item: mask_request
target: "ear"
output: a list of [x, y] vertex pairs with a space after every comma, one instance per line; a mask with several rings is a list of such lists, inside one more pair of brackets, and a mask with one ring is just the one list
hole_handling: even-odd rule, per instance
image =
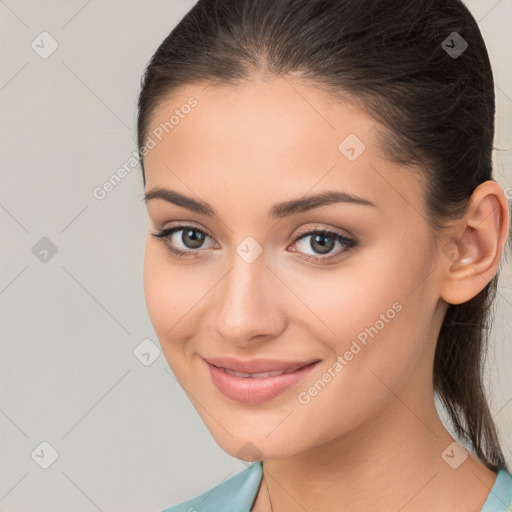
[[488, 283], [497, 272], [509, 234], [510, 220], [509, 204], [500, 185], [494, 181], [486, 181], [478, 186], [472, 194], [468, 210], [456, 227], [451, 228], [449, 233], [450, 241], [443, 246], [443, 256], [440, 261], [444, 266], [442, 274], [440, 294], [442, 299], [449, 304], [460, 304], [468, 301], [479, 293]]

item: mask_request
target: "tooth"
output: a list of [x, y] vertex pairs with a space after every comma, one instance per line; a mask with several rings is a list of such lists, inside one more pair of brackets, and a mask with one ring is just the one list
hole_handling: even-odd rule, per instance
[[284, 372], [278, 371], [265, 372], [253, 373], [246, 373], [234, 371], [235, 370], [226, 369], [226, 372], [239, 377], [248, 378], [260, 378], [271, 377], [279, 375], [283, 373]]
[[230, 374], [241, 377], [250, 377], [251, 375], [252, 374], [238, 372], [230, 369], [225, 368], [225, 371]]
[[239, 372], [229, 369], [225, 368], [226, 372], [233, 375], [246, 378], [261, 378], [272, 377], [284, 374], [285, 373], [290, 373], [296, 371], [299, 367], [291, 369], [284, 371], [274, 371], [254, 373], [247, 373]]

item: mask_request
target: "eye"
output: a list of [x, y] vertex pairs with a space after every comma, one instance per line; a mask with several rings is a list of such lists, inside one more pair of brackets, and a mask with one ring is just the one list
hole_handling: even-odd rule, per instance
[[[349, 238], [338, 232], [327, 229], [314, 229], [304, 230], [295, 238], [293, 245], [298, 245], [300, 250], [294, 249], [290, 252], [296, 252], [301, 253], [309, 249], [315, 252], [312, 254], [305, 254], [300, 258], [310, 261], [323, 264], [348, 253], [352, 251], [358, 244], [354, 239]], [[192, 225], [182, 225], [163, 229], [151, 235], [162, 240], [168, 250], [178, 258], [191, 258], [198, 257], [198, 253], [205, 252], [209, 249], [202, 246], [207, 239], [212, 239], [206, 232]], [[336, 243], [342, 248], [331, 254], [332, 250], [336, 247]], [[305, 241], [310, 238], [309, 243]]]
[[[201, 247], [206, 238], [212, 238], [203, 231], [193, 226], [186, 225], [184, 226], [178, 226], [160, 230], [158, 233], [152, 235], [157, 238], [161, 239], [169, 251], [179, 258], [186, 257], [194, 257], [194, 253], [201, 252], [206, 249]], [[176, 245], [177, 242], [181, 243], [184, 247], [180, 247]], [[175, 236], [175, 235], [182, 231], [181, 235]]]
[[[356, 240], [347, 237], [342, 234], [332, 230], [326, 229], [311, 229], [305, 232], [302, 232], [298, 238], [296, 238], [294, 244], [300, 247], [300, 251], [293, 249], [292, 252], [301, 252], [307, 250], [312, 250], [314, 255], [308, 254], [301, 257], [306, 260], [323, 264], [350, 252], [357, 246]], [[332, 253], [332, 251], [335, 247], [338, 243], [341, 249]]]

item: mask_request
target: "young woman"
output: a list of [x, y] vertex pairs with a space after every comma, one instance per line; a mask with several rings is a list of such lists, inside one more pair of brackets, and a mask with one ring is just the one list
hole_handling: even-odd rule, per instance
[[[149, 221], [144, 270], [145, 292], [149, 315], [171, 369], [217, 442], [228, 454], [254, 463], [241, 473], [197, 497], [166, 511], [296, 512], [311, 511], [499, 512], [512, 508], [512, 480], [483, 389], [481, 364], [485, 354], [488, 314], [509, 232], [509, 207], [502, 189], [491, 175], [495, 111], [493, 77], [486, 48], [474, 18], [460, 0], [199, 0], [158, 48], [144, 74], [139, 100], [138, 141]], [[452, 436], [437, 413], [436, 396], [446, 410], [457, 439]]]

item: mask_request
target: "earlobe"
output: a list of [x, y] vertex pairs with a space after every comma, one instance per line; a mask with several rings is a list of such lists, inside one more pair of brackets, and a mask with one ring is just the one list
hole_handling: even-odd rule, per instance
[[443, 265], [443, 273], [441, 287], [441, 299], [450, 304], [460, 304], [468, 301], [479, 293], [488, 283], [497, 272], [508, 235], [510, 219], [508, 202], [500, 185], [494, 181], [486, 181], [478, 186], [473, 193], [468, 210], [464, 216], [456, 226], [450, 229], [449, 235], [450, 239], [442, 248], [441, 264]]

